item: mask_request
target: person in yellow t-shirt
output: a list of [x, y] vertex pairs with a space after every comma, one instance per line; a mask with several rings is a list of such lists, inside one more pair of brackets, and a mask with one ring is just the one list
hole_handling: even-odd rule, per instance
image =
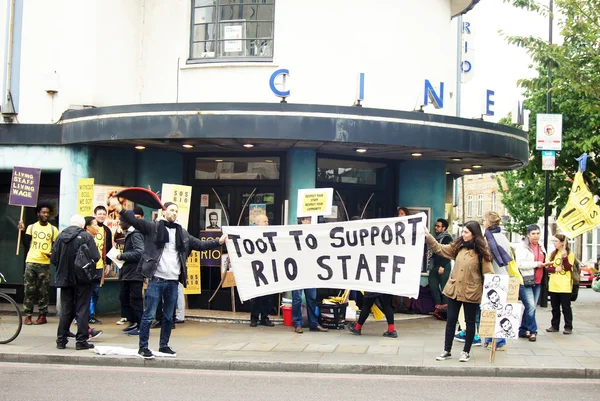
[[[18, 226], [19, 230], [24, 231], [23, 239], [23, 243], [28, 250], [26, 260], [26, 264], [24, 276], [24, 310], [26, 317], [24, 322], [26, 325], [47, 323], [46, 317], [48, 309], [50, 286], [50, 259], [52, 246], [59, 232], [57, 228], [53, 226], [48, 222], [51, 213], [52, 205], [45, 203], [40, 203], [36, 208], [36, 213], [38, 217], [38, 222], [30, 225], [25, 229], [24, 222], [19, 220]], [[37, 297], [39, 316], [35, 322], [31, 321], [34, 309], [34, 302]]]
[[567, 241], [566, 236], [562, 234], [557, 234], [553, 240], [555, 250], [550, 254], [549, 261], [553, 263], [546, 269], [550, 273], [549, 282], [549, 291], [552, 309], [552, 314], [551, 327], [545, 330], [548, 332], [558, 332], [560, 327], [561, 307], [565, 322], [563, 334], [567, 335], [572, 333], [572, 321], [571, 296], [573, 282], [571, 274], [575, 263], [575, 256], [570, 250]]
[[92, 234], [101, 256], [100, 260], [98, 260], [96, 268], [97, 275], [96, 279], [92, 281], [92, 295], [90, 303], [89, 319], [89, 323], [96, 324], [102, 324], [102, 321], [96, 317], [96, 312], [98, 303], [100, 286], [103, 275], [107, 274], [112, 262], [106, 255], [111, 249], [113, 245], [112, 234], [111, 229], [104, 224], [107, 217], [107, 211], [106, 207], [99, 205], [94, 208], [94, 217], [98, 224], [98, 228], [97, 232]]

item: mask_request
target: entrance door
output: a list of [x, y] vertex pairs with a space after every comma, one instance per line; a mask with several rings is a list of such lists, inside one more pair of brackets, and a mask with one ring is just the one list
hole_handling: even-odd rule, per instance
[[[256, 214], [266, 214], [271, 225], [281, 225], [282, 213], [282, 199], [280, 186], [262, 185], [250, 186], [252, 185], [202, 186], [198, 185], [193, 187], [193, 194], [190, 221], [190, 233], [201, 238], [214, 238], [219, 235], [222, 226], [247, 226], [253, 224], [253, 219]], [[229, 288], [219, 290], [209, 305], [209, 300], [217, 289], [221, 281], [221, 272], [220, 261], [213, 259], [201, 260], [201, 294], [188, 296], [189, 308], [231, 310], [231, 292]], [[236, 311], [250, 311], [250, 303], [241, 304], [236, 296]]]

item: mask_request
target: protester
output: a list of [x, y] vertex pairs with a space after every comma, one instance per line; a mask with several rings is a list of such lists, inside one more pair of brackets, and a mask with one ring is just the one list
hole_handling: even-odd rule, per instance
[[[272, 295], [265, 295], [254, 298], [252, 302], [251, 316], [250, 327], [257, 327], [259, 324], [268, 327], [273, 327], [274, 323], [270, 321], [269, 314], [272, 308], [271, 301]], [[268, 226], [269, 224], [268, 217], [264, 214], [260, 214], [255, 217], [254, 222], [256, 226]]]
[[[303, 333], [302, 324], [303, 326], [302, 303], [302, 291], [304, 291], [306, 302], [306, 307], [309, 324], [309, 330], [312, 331], [326, 332], [330, 330], [319, 325], [317, 316], [316, 315], [316, 288], [309, 288], [311, 289], [297, 290], [292, 290], [292, 313], [294, 328], [295, 332], [300, 334]], [[311, 217], [304, 217], [299, 219], [299, 224], [311, 224]]]
[[397, 212], [397, 217], [399, 217], [408, 216], [410, 213], [408, 209], [409, 208], [403, 207], [398, 207]]
[[562, 234], [556, 234], [553, 240], [555, 250], [550, 254], [549, 261], [553, 263], [548, 266], [547, 270], [550, 274], [549, 279], [549, 292], [552, 309], [551, 327], [545, 330], [548, 332], [558, 332], [560, 327], [561, 313], [561, 307], [565, 322], [563, 334], [568, 335], [572, 334], [573, 327], [572, 322], [573, 319], [571, 305], [572, 279], [571, 274], [575, 261], [575, 257], [566, 240], [566, 236]]
[[87, 341], [91, 334], [89, 328], [89, 306], [92, 290], [91, 284], [84, 284], [76, 282], [75, 257], [80, 246], [84, 244], [88, 246], [90, 258], [94, 261], [100, 260], [100, 255], [91, 234], [84, 230], [85, 220], [81, 215], [75, 215], [71, 218], [69, 226], [59, 234], [52, 249], [51, 262], [56, 268], [56, 287], [61, 288], [61, 313], [57, 333], [57, 349], [65, 349], [68, 341], [69, 326], [75, 317], [77, 321], [76, 350], [90, 349], [95, 347]]
[[388, 326], [387, 331], [383, 333], [383, 337], [395, 338], [399, 337], [395, 329], [394, 318], [394, 312], [392, 308], [392, 296], [388, 294], [375, 293], [371, 292], [365, 292], [362, 305], [360, 310], [360, 314], [357, 323], [353, 325], [349, 325], [349, 329], [353, 334], [360, 335], [362, 334], [362, 328], [368, 317], [375, 302], [379, 299], [385, 315]]
[[[508, 275], [508, 265], [512, 260], [510, 242], [503, 233], [502, 235], [500, 224], [502, 220], [498, 213], [493, 211], [489, 211], [484, 214], [484, 227], [485, 231], [484, 235], [486, 239], [489, 248], [493, 257], [492, 263], [495, 274], [504, 275]], [[502, 350], [506, 343], [506, 338], [498, 338], [496, 344], [496, 350]], [[486, 338], [485, 343], [486, 347], [492, 342], [492, 338]]]
[[[25, 326], [33, 324], [38, 325], [47, 323], [47, 318], [50, 287], [50, 259], [52, 247], [58, 235], [58, 229], [49, 223], [49, 218], [52, 208], [51, 204], [43, 203], [39, 203], [35, 210], [38, 218], [37, 222], [28, 226], [26, 230], [23, 221], [18, 221], [18, 229], [24, 232], [22, 236], [23, 243], [28, 250], [27, 253], [24, 277], [24, 313], [26, 317], [24, 321]], [[37, 297], [38, 303], [38, 317], [33, 323], [32, 318], [34, 310], [34, 301]]]
[[[125, 233], [125, 241], [122, 253], [118, 254], [116, 259], [124, 261], [119, 273], [120, 285], [120, 299], [123, 312], [129, 323], [122, 331], [132, 334], [139, 334], [139, 326], [142, 317], [143, 307], [142, 289], [144, 280], [142, 275], [137, 269], [139, 262], [144, 251], [144, 235], [125, 221], [120, 221], [120, 227]], [[137, 331], [137, 333], [132, 332]]]
[[92, 284], [92, 297], [90, 302], [89, 323], [102, 324], [102, 321], [95, 316], [99, 298], [99, 292], [103, 276], [107, 274], [111, 263], [110, 259], [106, 256], [113, 246], [112, 237], [112, 232], [108, 227], [104, 225], [107, 215], [107, 210], [104, 206], [100, 205], [94, 208], [94, 216], [98, 224], [98, 232], [94, 238], [99, 252], [101, 256], [97, 263], [97, 275]]
[[227, 236], [223, 235], [217, 240], [208, 240], [204, 241], [192, 236], [177, 222], [178, 206], [172, 202], [165, 202], [163, 216], [154, 222], [136, 219], [132, 211], [125, 210], [119, 201], [114, 197], [110, 199], [110, 205], [120, 213], [121, 219], [140, 231], [145, 236], [144, 251], [141, 262], [138, 267], [143, 277], [149, 280], [145, 299], [146, 303], [140, 327], [138, 355], [145, 359], [153, 359], [154, 355], [148, 347], [148, 343], [151, 323], [155, 316], [159, 299], [163, 299], [163, 316], [159, 346], [159, 352], [176, 356], [176, 352], [169, 347], [169, 343], [173, 322], [173, 318], [177, 295], [178, 282], [187, 285], [187, 273], [186, 260], [189, 254], [193, 250], [199, 251], [217, 248], [226, 241]]
[[483, 274], [493, 273], [492, 256], [481, 231], [479, 223], [475, 221], [468, 221], [463, 228], [462, 235], [449, 245], [441, 245], [430, 233], [426, 233], [426, 242], [433, 252], [455, 261], [455, 266], [445, 287], [443, 293], [448, 298], [448, 313], [445, 334], [444, 351], [435, 359], [440, 361], [450, 359], [453, 339], [461, 305], [464, 310], [466, 325], [466, 338], [459, 362], [466, 362], [470, 360], [470, 351], [475, 334], [475, 323], [476, 317], [482, 297], [483, 283]]
[[519, 337], [529, 339], [529, 341], [535, 342], [537, 338], [537, 332], [536, 309], [540, 294], [540, 290], [545, 266], [546, 252], [543, 246], [540, 242], [540, 227], [534, 224], [527, 227], [527, 235], [523, 240], [521, 245], [516, 248], [516, 262], [522, 277], [523, 283], [520, 287], [519, 292], [520, 298], [524, 306], [524, 312], [519, 330]]
[[[441, 305], [447, 303], [442, 292], [448, 280], [451, 270], [451, 260], [439, 255], [433, 255], [431, 267], [429, 274], [428, 280], [432, 297], [435, 305]], [[435, 227], [436, 239], [442, 245], [450, 244], [452, 241], [452, 236], [447, 231], [449, 224], [447, 220], [441, 218], [437, 220]]]

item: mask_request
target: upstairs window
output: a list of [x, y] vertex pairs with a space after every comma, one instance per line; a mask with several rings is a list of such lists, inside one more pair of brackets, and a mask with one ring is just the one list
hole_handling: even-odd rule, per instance
[[190, 47], [190, 62], [241, 61], [271, 61], [273, 56], [274, 22], [274, 14], [275, 0], [192, 0]]

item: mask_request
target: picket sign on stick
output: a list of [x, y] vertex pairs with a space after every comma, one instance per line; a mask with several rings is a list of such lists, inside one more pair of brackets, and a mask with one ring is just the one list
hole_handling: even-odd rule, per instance
[[[9, 205], [17, 206], [21, 206], [20, 217], [19, 221], [23, 221], [24, 211], [24, 207], [36, 207], [38, 199], [41, 170], [36, 168], [20, 167], [14, 166], [12, 173], [9, 196]], [[18, 238], [17, 242], [16, 255], [19, 255], [19, 250], [21, 238], [21, 230], [18, 230]]]
[[[16, 248], [16, 255], [20, 255], [19, 254], [21, 239], [22, 232], [19, 228], [18, 232], [18, 236]], [[23, 221], [24, 211], [24, 206], [21, 206], [20, 216], [19, 221]]]

